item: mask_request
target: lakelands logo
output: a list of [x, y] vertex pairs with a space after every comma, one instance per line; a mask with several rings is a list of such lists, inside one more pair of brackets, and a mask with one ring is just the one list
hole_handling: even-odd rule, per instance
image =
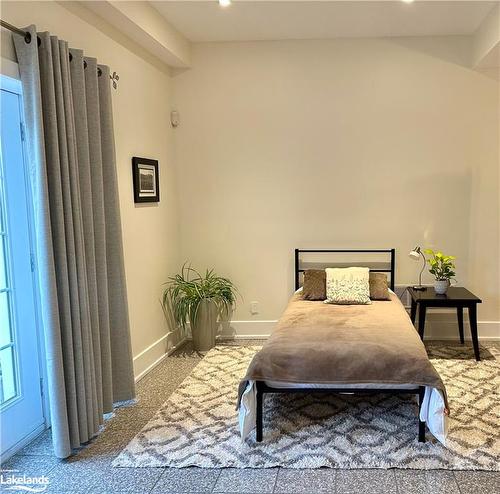
[[29, 476], [16, 474], [18, 470], [3, 470], [0, 474], [0, 490], [18, 492], [41, 493], [46, 491], [49, 481], [48, 477], [44, 476]]

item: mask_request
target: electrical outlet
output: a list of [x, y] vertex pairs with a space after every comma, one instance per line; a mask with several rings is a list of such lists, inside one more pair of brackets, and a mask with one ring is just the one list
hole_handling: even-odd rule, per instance
[[253, 314], [258, 314], [259, 312], [259, 303], [256, 301], [252, 301], [250, 304], [250, 313]]

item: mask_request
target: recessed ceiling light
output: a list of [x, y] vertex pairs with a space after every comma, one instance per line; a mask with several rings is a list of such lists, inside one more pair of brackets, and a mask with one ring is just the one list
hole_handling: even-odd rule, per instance
[[414, 2], [414, 0], [402, 0], [403, 2], [409, 4]]
[[219, 5], [222, 7], [229, 7], [227, 6], [231, 5], [231, 0], [217, 0], [219, 1]]

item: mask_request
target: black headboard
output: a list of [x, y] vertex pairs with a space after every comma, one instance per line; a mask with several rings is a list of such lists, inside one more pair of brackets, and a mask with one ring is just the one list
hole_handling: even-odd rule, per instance
[[366, 266], [373, 272], [383, 272], [390, 273], [390, 288], [394, 291], [395, 283], [395, 248], [390, 249], [295, 249], [295, 289], [297, 290], [300, 286], [300, 273], [305, 272], [301, 254], [312, 254], [333, 253], [340, 254], [344, 253], [355, 254], [381, 254], [379, 255], [387, 254], [387, 260], [380, 262], [368, 262], [360, 260], [355, 262], [351, 261], [348, 264], [336, 262], [335, 263], [321, 262], [322, 267], [335, 266], [341, 267], [356, 266]]

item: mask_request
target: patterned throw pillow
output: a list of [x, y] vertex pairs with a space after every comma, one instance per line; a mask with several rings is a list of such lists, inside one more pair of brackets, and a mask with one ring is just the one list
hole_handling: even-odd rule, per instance
[[387, 275], [385, 273], [371, 272], [369, 274], [369, 280], [370, 298], [373, 300], [390, 300], [390, 295], [389, 295]]
[[348, 268], [326, 268], [326, 292], [327, 298], [324, 303], [351, 305], [358, 304], [371, 304], [369, 284], [369, 268], [357, 267], [352, 267]]
[[312, 269], [304, 271], [303, 292], [303, 299], [308, 300], [314, 300], [314, 301], [326, 299], [326, 274], [325, 270], [319, 270]]

